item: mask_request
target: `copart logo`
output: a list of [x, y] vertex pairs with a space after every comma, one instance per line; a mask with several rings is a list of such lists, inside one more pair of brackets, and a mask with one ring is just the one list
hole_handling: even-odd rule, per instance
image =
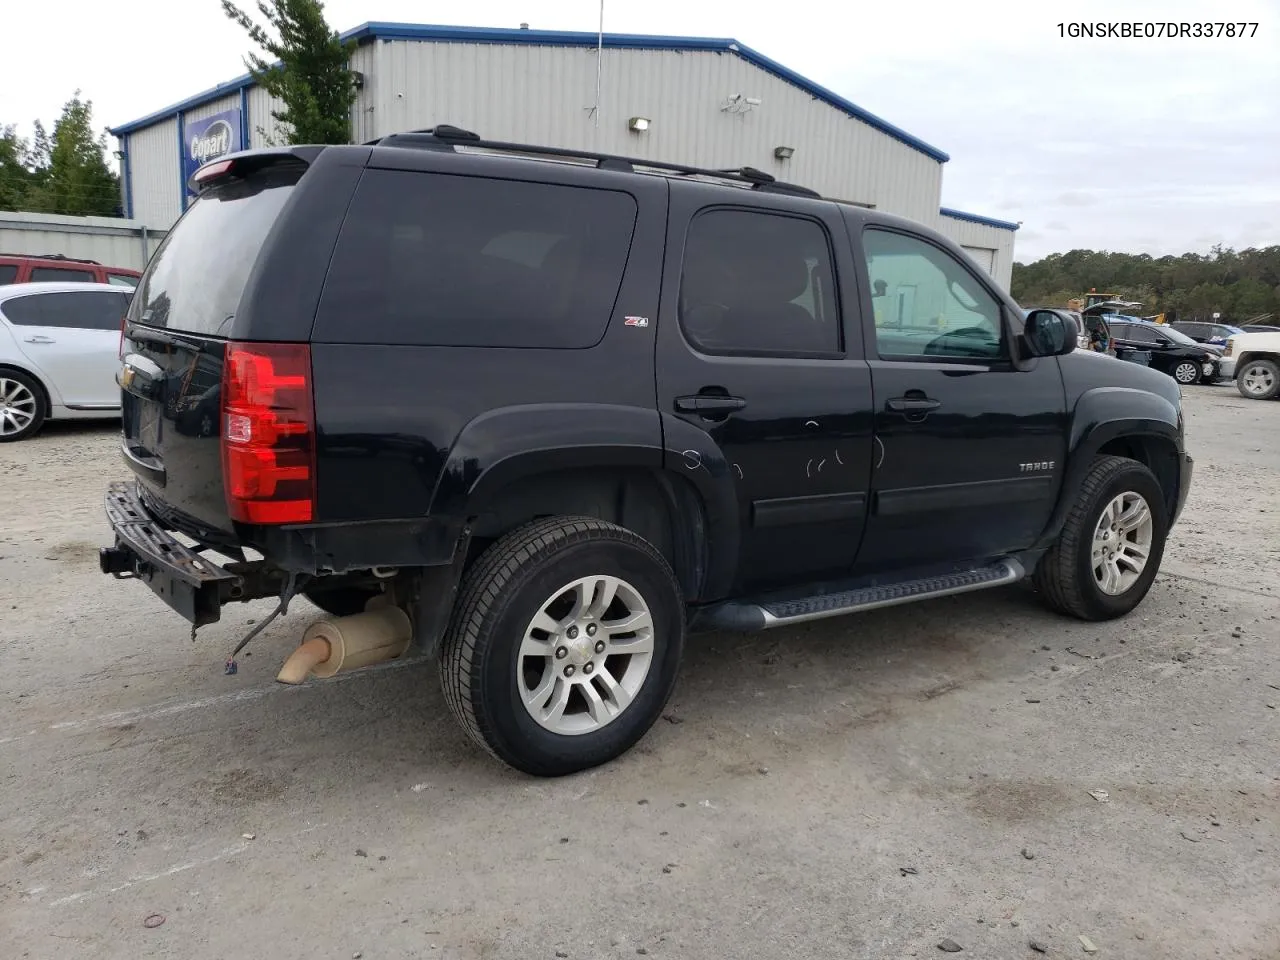
[[218, 120], [209, 126], [203, 133], [192, 137], [190, 149], [192, 159], [202, 164], [230, 152], [232, 140], [232, 128], [225, 120]]

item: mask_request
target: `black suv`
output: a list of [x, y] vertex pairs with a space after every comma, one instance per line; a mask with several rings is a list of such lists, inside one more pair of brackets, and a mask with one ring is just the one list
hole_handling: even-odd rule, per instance
[[151, 260], [133, 301], [123, 338], [123, 456], [138, 479], [110, 485], [105, 504], [116, 542], [100, 555], [103, 572], [140, 579], [196, 627], [216, 620], [226, 602], [303, 594], [333, 617], [310, 628], [280, 677], [295, 682], [402, 654], [410, 643], [438, 658], [447, 703], [470, 737], [504, 761], [533, 775], [564, 775], [617, 757], [645, 734], [673, 690], [687, 630], [756, 630], [1011, 583], [1030, 575], [1050, 607], [1092, 621], [1127, 615], [1148, 592], [1191, 480], [1177, 384], [1155, 371], [1076, 349], [1077, 330], [1060, 311], [1022, 311], [951, 242], [916, 223], [832, 201], [754, 170], [714, 171], [524, 145], [490, 143], [452, 127], [387, 137], [372, 144], [241, 152], [207, 165], [192, 177], [200, 194]]

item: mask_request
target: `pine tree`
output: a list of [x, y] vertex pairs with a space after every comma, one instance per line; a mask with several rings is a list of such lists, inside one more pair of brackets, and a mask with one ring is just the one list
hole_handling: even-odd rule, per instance
[[92, 102], [81, 100], [78, 89], [72, 99], [67, 101], [50, 137], [38, 121], [35, 125], [35, 135], [29, 158], [33, 170], [31, 187], [27, 199], [27, 208], [36, 211], [68, 215], [121, 216], [121, 196], [118, 176], [106, 165], [106, 134], [93, 137]]
[[18, 136], [14, 125], [0, 126], [0, 210], [25, 210], [33, 178], [30, 166], [30, 149], [26, 140]]
[[350, 142], [350, 108], [355, 98], [354, 76], [348, 65], [355, 43], [343, 43], [326, 22], [322, 0], [258, 0], [257, 7], [275, 33], [274, 37], [230, 0], [221, 0], [225, 15], [244, 28], [253, 42], [279, 63], [270, 64], [254, 52], [244, 58], [255, 81], [284, 104], [284, 108], [271, 113], [288, 142], [325, 144]]

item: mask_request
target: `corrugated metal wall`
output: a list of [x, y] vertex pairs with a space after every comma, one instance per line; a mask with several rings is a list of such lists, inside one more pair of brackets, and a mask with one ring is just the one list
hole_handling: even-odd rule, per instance
[[131, 181], [133, 218], [152, 227], [165, 230], [180, 215], [180, 158], [176, 117], [127, 135]]
[[962, 247], [992, 251], [992, 275], [1000, 287], [1007, 291], [1011, 284], [1015, 231], [952, 217], [941, 214], [938, 226], [939, 231]]
[[[599, 127], [593, 122], [597, 54], [593, 48], [375, 40], [372, 100], [375, 136], [447, 122], [472, 129], [486, 137], [582, 148], [713, 167], [754, 166], [837, 199], [865, 203], [936, 227], [939, 218], [942, 164], [736, 56], [726, 53], [604, 49]], [[733, 94], [762, 101], [743, 113], [723, 109]], [[644, 134], [631, 133], [626, 124], [633, 115], [649, 118], [652, 127]], [[772, 155], [776, 146], [790, 146], [796, 151], [790, 160], [780, 162]]]
[[31, 254], [61, 254], [68, 257], [95, 260], [105, 265], [141, 270], [164, 236], [163, 231], [146, 231], [140, 221], [100, 217], [78, 217], [7, 211], [0, 213], [0, 249], [8, 253]]

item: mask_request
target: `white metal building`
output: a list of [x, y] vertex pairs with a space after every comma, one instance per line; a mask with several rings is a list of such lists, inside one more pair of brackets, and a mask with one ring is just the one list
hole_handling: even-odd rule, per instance
[[[939, 230], [964, 247], [1007, 290], [1012, 270], [1014, 224], [941, 208], [942, 167], [950, 159], [945, 153], [734, 40], [700, 38], [367, 23], [342, 35], [358, 43], [351, 65], [361, 79], [351, 121], [356, 142], [446, 122], [478, 132], [487, 139], [540, 143], [715, 168], [753, 166], [836, 199], [903, 215]], [[267, 144], [274, 128], [272, 99], [246, 75], [114, 129], [122, 158], [124, 202], [127, 215], [155, 229], [168, 229], [187, 204], [186, 178], [201, 161], [228, 151]]]

